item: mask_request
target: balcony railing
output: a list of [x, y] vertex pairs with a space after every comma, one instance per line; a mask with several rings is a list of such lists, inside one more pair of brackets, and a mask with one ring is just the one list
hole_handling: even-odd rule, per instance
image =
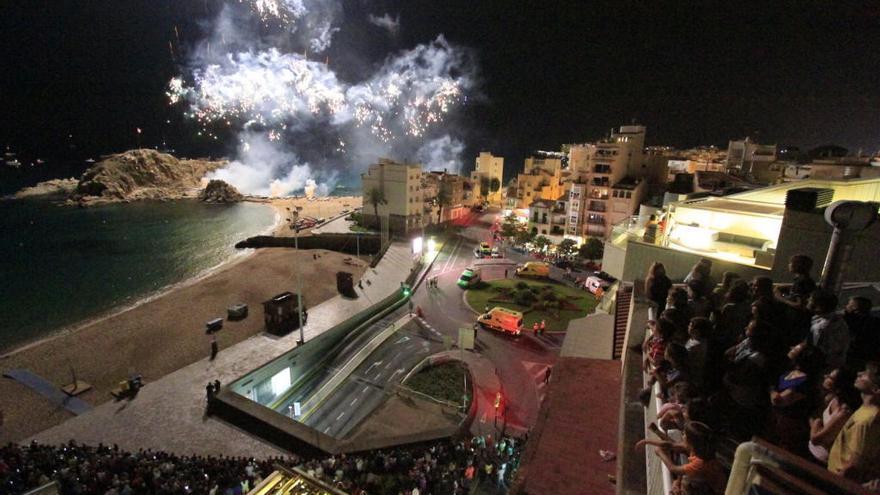
[[606, 212], [606, 207], [604, 203], [597, 202], [593, 201], [591, 201], [588, 206], [587, 208], [589, 211], [602, 212]]

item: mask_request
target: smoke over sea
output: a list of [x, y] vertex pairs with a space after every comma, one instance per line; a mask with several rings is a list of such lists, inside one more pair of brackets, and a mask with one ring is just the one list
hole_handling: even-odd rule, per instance
[[233, 161], [211, 177], [225, 180], [245, 193], [278, 196], [313, 187], [318, 194], [326, 194], [339, 181], [352, 180], [379, 157], [416, 160], [430, 170], [443, 169], [459, 171], [464, 144], [463, 134], [450, 120], [476, 89], [476, 67], [468, 50], [450, 44], [441, 34], [423, 43], [386, 54], [382, 63], [373, 64], [356, 77], [343, 78], [324, 55], [347, 22], [358, 21], [395, 39], [401, 27], [400, 16], [385, 12], [371, 13], [364, 19], [347, 20], [341, 2], [332, 0], [230, 0], [208, 24], [205, 37], [188, 50], [180, 75], [169, 81], [167, 93], [170, 103], [180, 106], [185, 116], [198, 122], [204, 134], [211, 138], [222, 129], [232, 130], [238, 141]]

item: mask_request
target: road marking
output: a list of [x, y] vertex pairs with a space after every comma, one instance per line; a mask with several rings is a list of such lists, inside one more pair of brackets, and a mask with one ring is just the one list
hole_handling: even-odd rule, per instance
[[330, 426], [326, 427], [323, 431], [326, 435], [330, 429]]
[[350, 406], [354, 406], [355, 404], [358, 400], [358, 398], [354, 398], [350, 403]]
[[393, 363], [392, 362], [388, 362], [384, 368], [385, 369], [387, 370]]
[[368, 392], [369, 387], [365, 387], [363, 388], [361, 393], [364, 394]]
[[344, 410], [343, 412], [342, 412], [337, 416], [336, 421], [339, 421], [345, 414]]
[[376, 374], [375, 379], [378, 380], [380, 378], [382, 373], [380, 372]]
[[374, 366], [378, 366], [384, 362], [380, 360], [371, 364], [367, 369], [365, 373], [368, 373]]
[[[400, 339], [395, 342], [395, 344], [400, 344], [408, 341], [411, 339], [407, 336], [402, 336]], [[379, 363], [381, 364], [381, 360]]]

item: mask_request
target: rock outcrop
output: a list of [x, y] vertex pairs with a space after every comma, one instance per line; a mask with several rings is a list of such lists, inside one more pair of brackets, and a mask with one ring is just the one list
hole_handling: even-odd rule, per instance
[[15, 193], [14, 197], [18, 199], [39, 197], [49, 199], [65, 199], [75, 192], [79, 182], [76, 178], [70, 178], [68, 179], [57, 179], [41, 182], [31, 187], [26, 187]]
[[211, 180], [203, 190], [199, 194], [199, 200], [204, 202], [223, 203], [238, 202], [243, 200], [244, 196], [237, 191], [234, 187], [221, 180]]
[[164, 200], [196, 197], [201, 187], [204, 176], [208, 173], [225, 165], [225, 161], [191, 160], [180, 160], [171, 155], [148, 149], [137, 149], [105, 157], [84, 173], [78, 183], [76, 189], [68, 198], [68, 203], [84, 206], [94, 204], [150, 199], [155, 200]]

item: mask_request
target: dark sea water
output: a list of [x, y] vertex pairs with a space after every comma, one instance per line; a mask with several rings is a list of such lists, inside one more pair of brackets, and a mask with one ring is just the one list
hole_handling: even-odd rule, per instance
[[259, 204], [211, 205], [191, 201], [169, 202], [144, 202], [86, 208], [59, 207], [44, 201], [0, 201], [0, 352], [48, 335], [54, 331], [132, 304], [161, 290], [218, 266], [237, 254], [233, 246], [235, 242], [270, 229], [275, 221], [275, 212], [271, 207]]

